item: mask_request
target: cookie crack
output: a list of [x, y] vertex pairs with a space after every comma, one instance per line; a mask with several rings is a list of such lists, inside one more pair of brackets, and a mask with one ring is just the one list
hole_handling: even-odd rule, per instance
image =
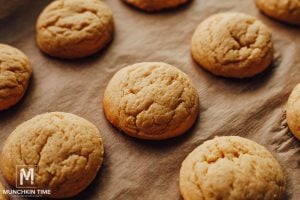
[[40, 166], [40, 162], [42, 157], [42, 153], [45, 147], [48, 143], [49, 139], [54, 135], [49, 135], [48, 137], [47, 135], [46, 141], [42, 144], [41, 148], [38, 153], [39, 158], [36, 164], [38, 166]]
[[23, 156], [23, 152], [22, 154], [23, 150], [22, 152], [23, 147], [22, 149], [22, 144], [20, 144], [18, 150], [19, 148], [19, 152], [18, 152], [21, 157], [21, 162], [22, 160], [24, 164], [27, 165], [28, 165], [27, 161], [26, 160]]
[[195, 172], [196, 170], [196, 166], [198, 162], [195, 162], [192, 167], [192, 171], [195, 173], [193, 173], [195, 181], [189, 180], [190, 182], [196, 186], [201, 194], [202, 194], [203, 200], [206, 200], [206, 198], [203, 191], [201, 183], [198, 177]]
[[[266, 42], [265, 40], [263, 46], [259, 46], [255, 47], [254, 45], [258, 42], [258, 37], [262, 35], [263, 33], [261, 32], [262, 27], [254, 20], [247, 20], [249, 21], [245, 21], [246, 27], [246, 29], [244, 30], [242, 35], [236, 35], [230, 27], [230, 25], [227, 31], [227, 32], [230, 37], [237, 45], [238, 48], [233, 48], [233, 47], [228, 49], [220, 55], [218, 57], [217, 53], [217, 49], [221, 47], [219, 46], [222, 44], [217, 45], [208, 45], [210, 51], [212, 55], [214, 62], [223, 65], [228, 65], [242, 62], [246, 62], [253, 55], [253, 51], [256, 49], [260, 49], [261, 50], [263, 54], [262, 56], [263, 58], [268, 55], [268, 51], [266, 50], [272, 40], [268, 36]], [[210, 21], [207, 25], [206, 31], [207, 31], [209, 43], [213, 44], [213, 34], [212, 30], [211, 30], [214, 25], [214, 21]], [[249, 28], [256, 24], [258, 27], [255, 34], [254, 33], [254, 38], [249, 41], [246, 40], [250, 40], [244, 37], [246, 37], [249, 32]], [[246, 56], [244, 57], [240, 57], [241, 53], [240, 52], [243, 48], [250, 49], [250, 53]], [[237, 51], [237, 57], [230, 59], [226, 59], [226, 55], [233, 51]], [[244, 42], [241, 41], [242, 38], [245, 38]]]
[[[195, 101], [196, 97], [194, 94], [190, 96], [186, 97], [185, 91], [190, 90], [192, 94], [194, 91], [193, 86], [185, 81], [187, 77], [179, 72], [169, 74], [169, 69], [153, 64], [153, 67], [151, 66], [145, 70], [141, 70], [141, 68], [132, 68], [127, 70], [125, 74], [125, 78], [120, 81], [117, 86], [119, 94], [121, 100], [118, 103], [117, 115], [124, 117], [129, 125], [123, 124], [119, 121], [116, 121], [117, 125], [116, 126], [122, 129], [123, 125], [127, 131], [127, 128], [136, 134], [144, 134], [148, 129], [144, 127], [143, 116], [145, 113], [150, 112], [147, 118], [147, 127], [150, 122], [154, 130], [153, 134], [147, 133], [145, 134], [153, 135], [157, 132], [165, 132], [165, 130], [171, 130], [176, 128], [184, 123], [185, 119], [180, 119], [180, 123], [172, 124], [180, 106], [183, 105], [182, 112], [180, 110], [178, 119], [184, 115], [186, 119], [192, 112], [194, 107], [198, 105]], [[164, 97], [165, 93], [168, 93], [168, 89], [161, 91], [159, 88], [157, 92], [155, 88], [161, 87], [168, 88], [172, 91], [171, 95], [166, 94], [168, 99], [170, 98], [170, 101], [164, 101]], [[161, 118], [165, 123], [160, 122]], [[164, 110], [162, 114], [159, 110]], [[153, 114], [151, 109], [153, 107]]]

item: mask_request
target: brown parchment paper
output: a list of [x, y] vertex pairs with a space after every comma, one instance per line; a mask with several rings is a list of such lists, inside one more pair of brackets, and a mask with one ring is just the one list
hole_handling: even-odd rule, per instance
[[[74, 61], [69, 61], [51, 58], [40, 52], [35, 43], [35, 23], [39, 12], [51, 1], [47, 0], [27, 0], [26, 4], [17, 9], [14, 13], [0, 20], [0, 42], [15, 46], [25, 52], [31, 60], [34, 72], [26, 95], [20, 103], [8, 110], [0, 113], [0, 146], [4, 144], [5, 139], [14, 129], [20, 123], [42, 113], [52, 111], [60, 111], [73, 113], [83, 117], [94, 123], [100, 130], [104, 139], [105, 151], [105, 158], [103, 166], [96, 178], [86, 190], [74, 199], [109, 200], [181, 200], [178, 185], [179, 170], [182, 161], [195, 147], [216, 136], [229, 135], [237, 135], [254, 140], [269, 149], [279, 161], [283, 168], [287, 178], [287, 199], [300, 200], [300, 142], [295, 139], [289, 131], [286, 124], [284, 113], [285, 105], [289, 94], [296, 83], [300, 82], [300, 28], [287, 25], [274, 21], [260, 13], [256, 8], [252, 0], [194, 0], [190, 4], [174, 10], [152, 14], [139, 11], [123, 3], [119, 0], [105, 0], [114, 12], [116, 32], [113, 42], [104, 50], [91, 57]], [[127, 65], [143, 61], [163, 61], [176, 66], [189, 75], [198, 89], [201, 105], [200, 115], [193, 128], [183, 136], [165, 141], [157, 142], [143, 141], [129, 137], [114, 128], [105, 120], [102, 107], [102, 99], [105, 86], [116, 71]], [[199, 67], [191, 58], [189, 49], [191, 36], [197, 25], [204, 19], [212, 14], [227, 11], [236, 11], [251, 14], [262, 20], [273, 32], [276, 52], [273, 64], [266, 72], [250, 79], [241, 80], [227, 79], [214, 76]]]

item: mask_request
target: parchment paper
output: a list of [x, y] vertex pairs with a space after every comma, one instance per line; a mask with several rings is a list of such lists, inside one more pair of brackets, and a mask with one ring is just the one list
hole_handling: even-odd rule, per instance
[[[21, 102], [11, 109], [0, 113], [0, 146], [2, 146], [6, 137], [13, 131], [16, 126], [38, 114], [51, 111], [60, 111], [74, 113], [91, 121], [101, 130], [105, 146], [105, 158], [103, 166], [95, 180], [83, 193], [72, 199], [111, 200], [181, 200], [178, 184], [179, 171], [181, 163], [192, 150], [203, 142], [216, 136], [227, 135], [237, 135], [251, 139], [263, 145], [272, 152], [282, 165], [287, 178], [287, 199], [300, 200], [300, 142], [295, 139], [289, 131], [285, 122], [284, 109], [288, 96], [295, 84], [300, 82], [300, 28], [287, 25], [274, 21], [260, 13], [256, 8], [252, 0], [228, 0], [224, 1], [216, 0], [195, 0], [188, 5], [171, 11], [150, 14], [139, 11], [117, 0], [105, 0], [114, 12], [116, 32], [113, 42], [104, 50], [91, 57], [74, 61], [69, 61], [51, 58], [40, 52], [35, 43], [35, 22], [39, 13], [50, 1], [46, 0], [32, 0], [9, 16], [0, 21], [0, 42], [15, 46], [25, 52], [31, 60], [34, 71], [32, 79], [26, 95]], [[116, 71], [127, 65], [143, 61], [163, 61], [176, 66], [189, 75], [198, 90], [201, 103], [201, 109], [199, 117], [193, 128], [183, 136], [162, 142], [152, 142], [139, 140], [127, 136], [114, 128], [105, 120], [102, 107], [102, 99], [105, 86]], [[251, 14], [262, 20], [273, 32], [276, 52], [274, 62], [270, 69], [254, 78], [243, 80], [226, 79], [214, 76], [199, 67], [191, 58], [189, 49], [191, 36], [197, 25], [204, 19], [212, 14], [227, 11], [236, 11]]]

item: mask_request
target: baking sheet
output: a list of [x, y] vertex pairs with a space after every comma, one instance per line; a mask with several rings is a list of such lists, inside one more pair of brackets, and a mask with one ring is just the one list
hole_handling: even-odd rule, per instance
[[[9, 110], [0, 113], [0, 146], [17, 125], [41, 113], [53, 111], [60, 111], [73, 113], [81, 116], [93, 122], [100, 130], [104, 139], [105, 151], [105, 158], [103, 166], [95, 180], [83, 193], [72, 199], [111, 200], [133, 200], [137, 199], [150, 200], [168, 200], [181, 199], [178, 186], [179, 171], [181, 163], [189, 152], [206, 140], [220, 135], [237, 135], [251, 139], [263, 145], [270, 150], [282, 165], [287, 178], [287, 199], [300, 200], [300, 144], [289, 131], [285, 122], [284, 109], [288, 96], [295, 84], [300, 82], [300, 28], [287, 25], [274, 21], [259, 13], [252, 0], [229, 0], [225, 1], [215, 0], [206, 1], [202, 0], [195, 0], [183, 7], [170, 11], [151, 14], [142, 12], [126, 5], [119, 0], [106, 1], [114, 12], [116, 32], [113, 42], [104, 50], [91, 57], [74, 61], [69, 61], [51, 58], [40, 52], [35, 43], [35, 22], [39, 13], [50, 1], [46, 0], [38, 1], [28, 0], [27, 4], [19, 8], [12, 14], [0, 20], [0, 42], [15, 46], [25, 52], [31, 60], [34, 72], [27, 94], [19, 104]], [[165, 141], [157, 142], [144, 141], [132, 138], [123, 134], [114, 128], [105, 120], [101, 102], [106, 84], [116, 71], [127, 65], [144, 61], [163, 61], [176, 66], [189, 75], [196, 86], [200, 97], [201, 109], [199, 117], [193, 128], [183, 136]], [[276, 50], [274, 62], [270, 68], [262, 74], [250, 79], [241, 80], [227, 79], [214, 76], [199, 67], [191, 58], [189, 49], [191, 36], [197, 25], [204, 19], [212, 14], [226, 11], [236, 11], [251, 14], [262, 20], [269, 27], [273, 30], [274, 41]]]

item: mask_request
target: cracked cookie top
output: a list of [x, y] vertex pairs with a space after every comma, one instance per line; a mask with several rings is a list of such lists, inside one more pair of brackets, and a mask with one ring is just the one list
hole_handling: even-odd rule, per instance
[[291, 24], [300, 25], [300, 0], [284, 0], [286, 1], [278, 0], [255, 0], [257, 7], [264, 13], [271, 17], [281, 21], [286, 22]]
[[36, 39], [39, 46], [42, 51], [52, 56], [62, 58], [73, 59], [87, 56], [95, 53], [104, 47], [112, 39], [113, 31], [113, 18], [111, 10], [103, 1], [97, 0], [56, 0], [51, 3], [43, 10], [38, 19], [36, 27]]
[[25, 55], [19, 50], [13, 47], [4, 44], [0, 44], [0, 111], [8, 108], [16, 104], [23, 96], [27, 88], [32, 71], [30, 63], [26, 55]]
[[272, 61], [273, 53], [272, 34], [264, 24], [252, 16], [240, 13], [220, 13], [212, 16], [203, 21], [197, 28], [192, 38], [191, 47], [192, 55], [196, 62], [202, 66], [202, 67], [216, 75], [227, 77], [242, 78], [254, 76], [267, 68]]
[[222, 136], [205, 142], [190, 153], [183, 162], [180, 172], [180, 190], [182, 195], [185, 200], [202, 200], [217, 199], [238, 200], [242, 199], [249, 200], [275, 200], [283, 199], [285, 195], [285, 178], [281, 167], [269, 151], [262, 146], [250, 140], [236, 136]]
[[289, 127], [289, 128], [296, 138], [297, 137], [300, 141], [300, 84], [297, 84], [290, 95], [288, 101], [286, 109], [286, 113], [287, 123]]
[[196, 119], [199, 111], [199, 100], [197, 92], [186, 74], [174, 67], [168, 64], [159, 62], [145, 62], [135, 64], [124, 68], [117, 72], [110, 81], [105, 91], [103, 102], [104, 110], [107, 118], [112, 124], [131, 136], [143, 139], [156, 140], [171, 138], [182, 134], [190, 128]]
[[94, 178], [102, 163], [104, 150], [101, 137], [97, 128], [90, 122], [82, 118], [72, 114], [56, 112], [39, 115], [19, 125], [10, 135], [5, 142], [2, 152], [1, 165], [2, 173], [7, 182], [13, 186], [16, 186], [16, 165], [36, 165], [38, 169], [35, 173], [35, 184], [38, 188], [45, 189], [51, 189], [51, 198], [64, 198], [73, 196], [77, 194], [87, 187]]
[[138, 8], [142, 10], [149, 11], [157, 11], [170, 8], [176, 7], [180, 5], [188, 2], [190, 0], [124, 0], [125, 2]]

